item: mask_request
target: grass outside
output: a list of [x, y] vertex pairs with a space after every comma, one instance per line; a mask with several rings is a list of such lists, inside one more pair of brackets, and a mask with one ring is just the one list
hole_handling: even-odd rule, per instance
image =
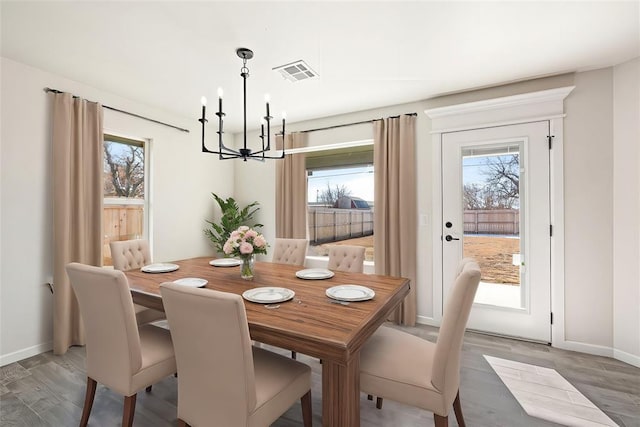
[[[520, 281], [519, 266], [514, 266], [512, 262], [512, 255], [520, 252], [520, 242], [519, 238], [513, 238], [466, 235], [464, 239], [464, 256], [474, 258], [478, 262], [482, 272], [482, 280], [491, 283], [514, 285], [519, 285]], [[351, 245], [362, 246], [366, 247], [365, 259], [373, 262], [374, 250], [373, 236], [357, 238], [323, 244], [316, 246], [310, 246], [310, 254], [318, 256], [327, 256], [330, 245]]]

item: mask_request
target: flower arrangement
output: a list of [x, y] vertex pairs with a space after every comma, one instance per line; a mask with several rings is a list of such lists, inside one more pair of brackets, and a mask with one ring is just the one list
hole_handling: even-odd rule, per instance
[[253, 279], [253, 256], [256, 254], [267, 254], [268, 245], [263, 235], [247, 226], [241, 226], [236, 230], [231, 232], [230, 236], [223, 246], [223, 250], [226, 255], [240, 257], [243, 262], [241, 269], [241, 277], [248, 280]]
[[230, 236], [223, 246], [223, 250], [225, 254], [242, 258], [248, 257], [255, 254], [266, 254], [268, 245], [263, 235], [247, 226], [241, 226], [236, 230], [231, 232]]

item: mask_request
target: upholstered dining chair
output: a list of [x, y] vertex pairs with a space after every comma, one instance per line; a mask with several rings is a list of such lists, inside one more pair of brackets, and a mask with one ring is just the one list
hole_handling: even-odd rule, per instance
[[[124, 271], [135, 269], [139, 269], [144, 266], [152, 263], [148, 240], [138, 239], [135, 240], [115, 241], [109, 243], [114, 269]], [[165, 315], [162, 311], [154, 310], [134, 303], [137, 322], [139, 324], [144, 324], [165, 319]]]
[[272, 262], [277, 263], [297, 265], [304, 266], [309, 241], [306, 239], [298, 239], [276, 238], [273, 253]]
[[122, 426], [131, 426], [134, 418], [137, 392], [146, 388], [150, 390], [151, 385], [176, 372], [176, 363], [170, 334], [168, 330], [151, 325], [137, 326], [133, 304], [127, 279], [123, 272], [74, 263], [65, 266], [79, 305], [81, 315], [85, 326], [87, 386], [85, 400], [80, 426], [85, 427], [88, 422], [98, 382], [125, 397], [122, 422]]
[[328, 270], [363, 273], [363, 266], [366, 248], [361, 246], [337, 245], [331, 245], [329, 248], [329, 253]]
[[164, 305], [171, 328], [179, 373], [178, 380], [178, 426], [269, 426], [293, 405], [297, 399], [301, 399], [304, 427], [311, 427], [312, 423], [310, 367], [272, 352], [251, 345], [244, 303], [239, 295], [206, 289], [189, 288], [172, 283], [163, 283], [160, 289]]
[[450, 295], [445, 308], [439, 334], [435, 344], [402, 331], [383, 326], [369, 339], [361, 351], [360, 370], [360, 386], [362, 391], [371, 395], [378, 396], [377, 407], [381, 409], [383, 397], [434, 412], [435, 427], [447, 427], [448, 417], [452, 405], [459, 426], [465, 427], [459, 396], [460, 358], [464, 332], [478, 285], [480, 280], [480, 269], [474, 260], [465, 259]]

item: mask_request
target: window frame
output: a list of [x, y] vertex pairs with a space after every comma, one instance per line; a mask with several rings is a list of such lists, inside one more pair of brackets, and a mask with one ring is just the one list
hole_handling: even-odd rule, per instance
[[[104, 182], [103, 185], [103, 213], [105, 206], [126, 205], [143, 206], [143, 221], [142, 234], [136, 238], [148, 240], [151, 252], [153, 251], [152, 236], [151, 232], [152, 228], [151, 199], [151, 139], [124, 135], [117, 132], [104, 130], [103, 134], [103, 143], [110, 140], [113, 142], [143, 147], [144, 163], [143, 173], [144, 175], [144, 183], [143, 187], [144, 195], [144, 199], [108, 197], [104, 196]], [[151, 253], [152, 258], [154, 253]]]

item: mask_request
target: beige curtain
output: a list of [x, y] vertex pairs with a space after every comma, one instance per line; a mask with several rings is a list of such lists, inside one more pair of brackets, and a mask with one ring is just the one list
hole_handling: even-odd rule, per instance
[[392, 318], [397, 324], [414, 325], [416, 320], [416, 238], [417, 230], [416, 226], [417, 206], [416, 202], [415, 145], [415, 115], [403, 115], [403, 116], [374, 121], [374, 156], [375, 218], [374, 225], [375, 269], [377, 274], [381, 274], [406, 277], [411, 280], [411, 291]]
[[54, 354], [64, 354], [71, 345], [84, 345], [84, 333], [77, 302], [65, 270], [65, 265], [70, 262], [79, 262], [92, 265], [101, 265], [102, 227], [102, 169], [103, 110], [101, 105], [72, 97], [69, 93], [49, 93], [52, 103], [53, 196], [53, 203], [54, 308], [53, 312], [54, 340]]
[[[308, 237], [307, 214], [307, 180], [305, 162], [305, 154], [296, 154], [286, 155], [285, 159], [277, 161], [276, 172], [276, 238], [300, 238], [304, 239]], [[306, 147], [306, 133], [293, 133], [285, 136], [286, 149]]]

